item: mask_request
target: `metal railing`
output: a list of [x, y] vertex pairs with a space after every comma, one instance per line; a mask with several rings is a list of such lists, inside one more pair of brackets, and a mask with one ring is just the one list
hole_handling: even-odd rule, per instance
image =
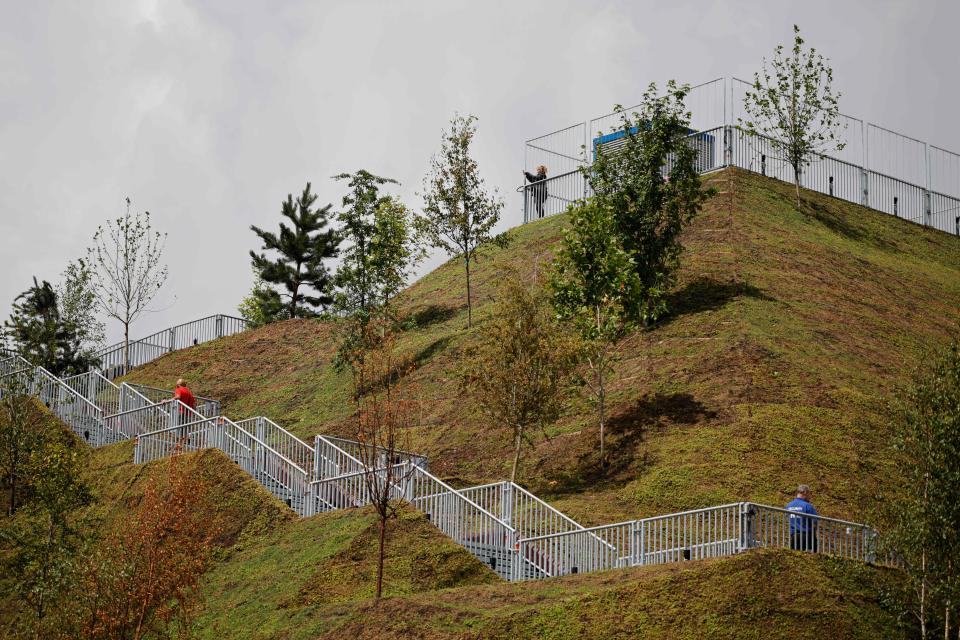
[[[124, 383], [130, 388], [134, 390], [141, 396], [147, 399], [150, 403], [155, 404], [167, 401], [173, 397], [174, 391], [135, 383]], [[211, 398], [195, 395], [196, 405], [196, 411], [205, 417], [213, 417], [221, 414], [221, 406], [219, 401]]]
[[314, 453], [313, 480], [319, 480], [333, 478], [363, 471], [365, 467], [362, 461], [336, 444], [330, 437], [317, 435], [314, 440]]
[[[805, 188], [868, 207], [951, 234], [960, 235], [960, 155], [853, 117], [841, 115], [839, 136], [845, 147], [830, 156], [814, 154], [801, 170], [800, 183]], [[686, 99], [695, 132], [690, 138], [697, 146], [697, 168], [702, 173], [729, 166], [735, 166], [788, 182], [794, 182], [794, 171], [772, 140], [745, 132], [738, 124], [741, 117], [745, 118], [744, 97], [751, 84], [735, 78], [722, 78], [693, 87]], [[590, 196], [589, 187], [578, 170], [592, 161], [594, 155], [583, 151], [593, 150], [607, 138], [615, 137], [622, 124], [616, 113], [592, 119], [528, 141], [525, 146], [525, 167], [532, 172], [540, 163], [560, 174], [541, 182], [522, 185], [516, 190], [522, 194], [524, 223], [563, 212], [572, 204]], [[579, 145], [581, 152], [571, 151]]]
[[128, 368], [124, 362], [124, 346], [122, 342], [102, 349], [95, 354], [100, 360], [100, 367], [105, 376], [112, 379], [124, 374], [130, 368], [140, 366], [170, 352], [196, 345], [244, 331], [247, 327], [247, 321], [241, 318], [221, 314], [217, 314], [164, 329], [142, 339], [130, 341], [128, 347]]
[[[865, 525], [821, 516], [799, 516], [784, 509], [751, 503], [730, 504], [614, 524], [520, 539], [518, 543], [518, 555], [544, 558], [548, 563], [540, 578], [642, 565], [671, 563], [734, 555], [751, 548], [764, 547], [791, 549], [824, 554], [864, 562], [877, 562], [877, 531]], [[803, 531], [790, 525], [799, 519], [804, 522]]]
[[262, 416], [237, 421], [236, 424], [250, 433], [256, 438], [286, 458], [292, 461], [306, 472], [312, 472], [314, 465], [314, 450], [305, 442], [267, 418]]
[[220, 416], [212, 418], [203, 418], [183, 424], [141, 434], [137, 438], [135, 448], [135, 463], [145, 463], [165, 457], [207, 448], [215, 448], [221, 450], [242, 469], [258, 481], [275, 496], [300, 515], [307, 515], [308, 476], [305, 470], [233, 421]]
[[[351, 456], [351, 458], [368, 464], [373, 461], [374, 457], [369, 445], [353, 440], [331, 436], [321, 436], [325, 441]], [[426, 456], [398, 449], [394, 451], [395, 459], [389, 462], [396, 464], [405, 462], [428, 469], [428, 461]], [[385, 457], [386, 451], [381, 447], [377, 447], [376, 466], [385, 466], [388, 462]]]
[[[432, 523], [506, 580], [527, 580], [639, 565], [670, 563], [732, 555], [756, 547], [790, 548], [865, 562], [878, 562], [876, 531], [865, 525], [826, 517], [797, 514], [781, 508], [744, 502], [589, 528], [583, 526], [516, 484], [503, 482], [456, 490], [429, 473], [425, 456], [403, 451], [390, 461], [381, 448], [372, 456], [359, 441], [318, 435], [312, 447], [266, 418], [258, 417], [236, 423], [222, 416], [207, 417], [172, 399], [157, 404], [128, 383], [119, 385], [118, 412], [106, 416], [103, 406], [114, 406], [112, 384], [90, 373], [61, 380], [17, 357], [0, 360], [0, 394], [30, 392], [93, 447], [135, 437], [134, 462], [143, 463], [189, 451], [215, 447], [301, 516], [370, 504], [372, 487], [387, 488], [392, 499], [403, 501], [424, 512]], [[878, 561], [897, 565], [888, 555]]]

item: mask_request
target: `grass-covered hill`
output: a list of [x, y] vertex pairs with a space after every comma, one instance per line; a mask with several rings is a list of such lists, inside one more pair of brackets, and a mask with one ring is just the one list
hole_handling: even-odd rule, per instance
[[[186, 455], [187, 470], [203, 473], [213, 510], [206, 514], [220, 526], [219, 551], [202, 584], [202, 604], [195, 618], [195, 637], [264, 640], [400, 638], [446, 639], [713, 638], [780, 638], [795, 640], [827, 638], [902, 638], [898, 618], [889, 605], [889, 596], [902, 587], [896, 571], [787, 551], [757, 551], [730, 558], [668, 566], [637, 568], [530, 583], [508, 584], [434, 528], [422, 515], [408, 510], [391, 524], [387, 545], [385, 598], [378, 603], [371, 598], [375, 578], [376, 518], [368, 509], [344, 510], [300, 520], [216, 450]], [[77, 517], [107, 528], [139, 501], [147, 484], [162, 479], [167, 462], [132, 465], [130, 442], [92, 451], [76, 442], [87, 457], [84, 477], [96, 496], [90, 511]], [[0, 576], [0, 638], [25, 611], [11, 594], [7, 576]]]
[[[596, 462], [597, 432], [593, 408], [586, 400], [570, 411], [525, 457], [520, 480], [580, 521], [592, 524], [738, 500], [784, 503], [798, 482], [811, 483], [820, 512], [841, 517], [868, 518], [879, 492], [897, 485], [887, 446], [893, 425], [887, 404], [931, 351], [945, 347], [960, 322], [960, 239], [810, 191], [798, 210], [790, 185], [731, 169], [709, 178], [718, 193], [684, 234], [686, 250], [668, 318], [621, 341], [611, 400], [612, 463], [602, 471]], [[336, 323], [288, 321], [168, 355], [130, 374], [131, 381], [167, 386], [184, 375], [197, 393], [221, 398], [228, 416], [268, 415], [304, 438], [321, 432], [351, 436], [350, 376], [330, 367], [339, 333]], [[480, 483], [506, 476], [510, 439], [476, 411], [455, 384], [458, 353], [468, 338], [462, 264], [451, 260], [404, 291], [400, 305], [408, 327], [398, 345], [417, 362], [411, 377], [424, 400], [420, 425], [412, 435], [412, 447], [430, 456], [433, 470], [457, 483]], [[498, 280], [506, 266], [543, 281], [567, 217], [558, 216], [512, 230], [510, 247], [487, 251], [476, 270], [476, 317], [481, 324], [492, 308]]]
[[[896, 572], [796, 552], [756, 551], [734, 557], [679, 565], [636, 568], [529, 583], [509, 584], [474, 577], [464, 583], [475, 585], [390, 596], [379, 602], [357, 593], [345, 580], [356, 577], [347, 562], [322, 563], [332, 545], [316, 540], [317, 550], [291, 549], [287, 533], [275, 548], [255, 548], [243, 553], [244, 563], [234, 562], [214, 570], [207, 591], [206, 605], [198, 620], [199, 638], [312, 640], [317, 639], [477, 639], [597, 640], [631, 638], [702, 638], [814, 640], [825, 638], [874, 640], [905, 637], [887, 599], [900, 585]], [[261, 558], [275, 557], [274, 572], [264, 571]], [[301, 531], [321, 528], [309, 519], [298, 525]], [[318, 564], [303, 564], [310, 556], [321, 559]], [[406, 572], [408, 558], [403, 558], [399, 572]]]

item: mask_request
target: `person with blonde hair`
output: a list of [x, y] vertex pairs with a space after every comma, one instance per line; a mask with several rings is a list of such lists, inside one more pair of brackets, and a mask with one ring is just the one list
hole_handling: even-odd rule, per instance
[[547, 177], [547, 169], [545, 165], [538, 165], [536, 175], [524, 170], [523, 173], [527, 181], [532, 185], [529, 190], [530, 196], [534, 204], [535, 209], [538, 218], [542, 218], [544, 214], [544, 205], [548, 196], [546, 181]]
[[186, 407], [196, 411], [196, 400], [194, 396], [187, 386], [183, 378], [179, 378], [176, 383], [176, 387], [174, 391], [173, 400], [182, 403], [179, 407], [181, 422], [187, 421], [189, 412]]

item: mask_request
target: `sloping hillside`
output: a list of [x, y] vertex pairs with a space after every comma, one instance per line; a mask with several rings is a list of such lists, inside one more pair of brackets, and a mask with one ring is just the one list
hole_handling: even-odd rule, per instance
[[[895, 572], [793, 552], [759, 551], [729, 558], [678, 565], [639, 568], [560, 578], [536, 583], [493, 584], [390, 597], [380, 602], [343, 594], [352, 588], [323, 559], [325, 550], [312, 551], [318, 558], [316, 566], [302, 563], [309, 554], [296, 549], [292, 560], [289, 547], [281, 543], [276, 549], [250, 552], [249, 571], [215, 571], [208, 593], [207, 608], [198, 621], [200, 638], [311, 640], [317, 638], [342, 639], [496, 639], [535, 638], [539, 640], [631, 638], [782, 638], [792, 640], [832, 638], [899, 638], [904, 636], [886, 598], [900, 587]], [[254, 584], [261, 568], [252, 559], [269, 555], [275, 560], [275, 573], [261, 584]]]
[[[236, 637], [255, 630], [281, 630], [290, 625], [292, 612], [313, 610], [316, 606], [364, 600], [372, 596], [375, 584], [378, 522], [370, 509], [340, 511], [302, 520], [217, 449], [183, 455], [186, 473], [199, 474], [212, 510], [203, 514], [217, 530], [215, 559], [204, 581], [206, 608], [199, 625], [213, 637]], [[496, 574], [430, 524], [422, 514], [404, 511], [389, 527], [385, 594], [406, 595], [446, 588], [498, 582]], [[73, 443], [85, 458], [83, 476], [92, 493], [92, 502], [71, 517], [89, 542], [109, 531], [142, 500], [147, 486], [165, 480], [169, 458], [139, 466], [132, 463], [133, 445], [132, 441], [91, 450], [38, 403], [35, 417]], [[9, 576], [0, 574], [0, 638], [16, 625], [17, 617], [30, 614], [15, 597]], [[0, 542], [4, 527], [13, 522], [0, 514]], [[0, 543], [0, 559], [9, 551]]]
[[[879, 492], [896, 487], [887, 447], [892, 422], [885, 404], [930, 350], [944, 346], [960, 322], [960, 240], [848, 203], [808, 192], [799, 211], [789, 185], [730, 169], [710, 178], [719, 192], [685, 234], [686, 252], [669, 319], [622, 340], [612, 396], [612, 465], [600, 470], [596, 460], [597, 433], [592, 407], [585, 400], [552, 428], [550, 439], [541, 439], [523, 464], [520, 480], [584, 523], [597, 523], [737, 500], [783, 503], [797, 482], [811, 483], [820, 512], [841, 517], [867, 518]], [[316, 321], [289, 321], [166, 356], [131, 374], [131, 380], [166, 386], [185, 375], [197, 392], [224, 399], [225, 412], [232, 416], [267, 415], [304, 437], [318, 432], [351, 435], [349, 377], [331, 368], [338, 327]], [[413, 448], [430, 456], [432, 468], [455, 482], [478, 483], [506, 475], [509, 439], [464, 402], [455, 383], [458, 352], [467, 337], [462, 266], [454, 260], [423, 278], [404, 293], [401, 306], [410, 326], [399, 344], [418, 364], [412, 375], [424, 398], [421, 424], [413, 435]], [[543, 276], [566, 219], [558, 216], [511, 231], [512, 246], [485, 254], [476, 272], [477, 319], [489, 314], [500, 269], [507, 266]]]

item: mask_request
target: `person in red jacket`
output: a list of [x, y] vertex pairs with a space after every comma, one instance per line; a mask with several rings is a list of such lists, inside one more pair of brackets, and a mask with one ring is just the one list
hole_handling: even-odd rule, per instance
[[[196, 400], [193, 394], [187, 387], [183, 378], [179, 378], [176, 383], [176, 387], [174, 393], [174, 400], [178, 400], [191, 409], [196, 410]], [[189, 413], [184, 406], [179, 406], [181, 422], [189, 421], [188, 415]]]

